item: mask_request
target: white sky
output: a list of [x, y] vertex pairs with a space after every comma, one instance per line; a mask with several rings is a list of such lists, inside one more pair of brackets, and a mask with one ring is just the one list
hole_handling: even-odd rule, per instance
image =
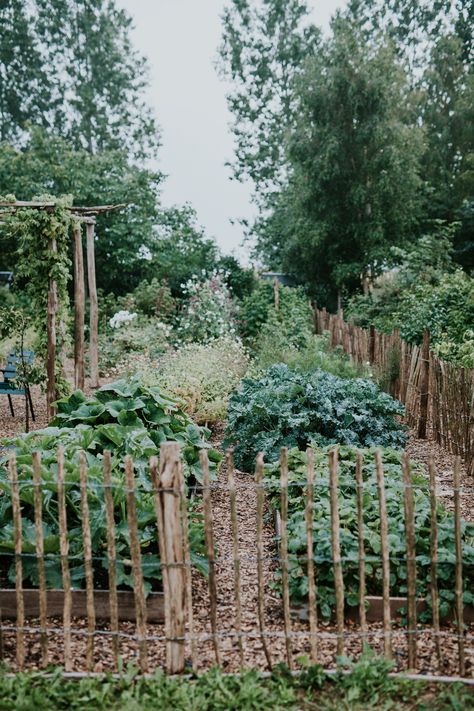
[[[214, 66], [221, 35], [220, 17], [226, 0], [117, 0], [117, 4], [127, 10], [133, 19], [135, 27], [133, 34], [135, 46], [150, 60], [151, 82], [148, 99], [154, 110], [162, 131], [162, 143], [159, 167], [168, 175], [163, 192], [164, 205], [191, 203], [197, 212], [199, 223], [203, 225], [209, 237], [214, 237], [224, 252], [244, 256], [245, 251], [240, 248], [243, 236], [240, 225], [229, 223], [232, 218], [251, 217], [254, 211], [250, 203], [250, 186], [230, 180], [230, 170], [224, 163], [233, 157], [233, 140], [228, 126], [231, 118], [226, 105], [226, 86], [218, 77]], [[314, 7], [312, 19], [317, 25], [327, 28], [331, 14], [345, 4], [345, 0], [308, 0]]]

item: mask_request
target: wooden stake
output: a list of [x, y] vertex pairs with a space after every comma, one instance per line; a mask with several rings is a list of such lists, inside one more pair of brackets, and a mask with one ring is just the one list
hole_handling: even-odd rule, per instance
[[307, 550], [308, 599], [311, 657], [312, 664], [317, 664], [318, 652], [318, 632], [317, 609], [315, 580], [314, 559], [313, 524], [314, 479], [314, 450], [309, 446], [306, 451], [307, 459], [307, 484], [305, 516], [306, 528]]
[[91, 387], [95, 388], [99, 387], [98, 350], [98, 303], [96, 281], [95, 254], [95, 225], [92, 223], [87, 223], [86, 227], [87, 241], [87, 257], [88, 279], [90, 318], [90, 335], [89, 350]]
[[200, 461], [203, 478], [203, 502], [204, 512], [205, 534], [207, 553], [209, 564], [209, 574], [208, 579], [210, 603], [210, 619], [214, 650], [217, 665], [221, 666], [221, 659], [219, 642], [217, 632], [217, 591], [213, 531], [213, 519], [211, 497], [209, 475], [209, 463], [206, 449], [199, 451]]
[[341, 657], [344, 653], [344, 593], [339, 531], [340, 527], [339, 517], [338, 496], [338, 453], [337, 449], [332, 449], [329, 453], [330, 493], [332, 554], [333, 562], [336, 605], [337, 649], [337, 655]]
[[241, 593], [240, 570], [239, 537], [236, 500], [236, 495], [233, 452], [229, 450], [227, 453], [227, 460], [228, 480], [230, 504], [230, 510], [234, 567], [234, 585], [235, 625], [239, 654], [239, 659], [240, 667], [244, 668], [244, 653], [242, 637], [241, 612]]
[[410, 670], [415, 670], [417, 665], [417, 623], [416, 600], [416, 552], [415, 529], [414, 502], [413, 495], [411, 467], [408, 454], [404, 452], [402, 461], [404, 488], [405, 510], [405, 527], [406, 549], [407, 573], [408, 649], [408, 666]]
[[81, 450], [80, 455], [80, 481], [81, 503], [83, 542], [86, 590], [88, 631], [86, 657], [86, 665], [88, 670], [92, 669], [93, 662], [94, 642], [94, 636], [96, 623], [94, 599], [94, 587], [93, 574], [92, 551], [89, 509], [87, 490], [87, 468], [85, 452]]
[[274, 306], [275, 310], [279, 310], [279, 282], [277, 278], [275, 277], [273, 281], [274, 293]]
[[418, 427], [418, 438], [422, 439], [426, 439], [427, 429], [428, 408], [429, 390], [430, 342], [430, 335], [428, 330], [425, 329], [423, 339], [423, 347], [420, 355], [421, 361], [420, 388], [420, 409]]
[[130, 542], [130, 551], [131, 557], [134, 588], [134, 593], [136, 616], [136, 628], [139, 650], [139, 660], [142, 673], [148, 672], [148, 659], [146, 635], [147, 635], [146, 614], [146, 606], [143, 579], [140, 542], [138, 530], [135, 493], [135, 481], [133, 460], [128, 454], [125, 459], [125, 469], [127, 493], [127, 514]]
[[257, 571], [258, 593], [258, 613], [261, 642], [269, 670], [271, 671], [272, 667], [272, 662], [265, 635], [265, 604], [264, 599], [265, 593], [263, 563], [264, 554], [263, 543], [263, 527], [264, 497], [263, 480], [264, 466], [263, 453], [258, 453], [256, 460], [256, 470], [255, 474], [257, 503], [257, 519], [256, 523], [257, 545]]
[[33, 473], [34, 495], [35, 535], [36, 553], [38, 569], [39, 599], [40, 631], [41, 654], [42, 658], [42, 666], [46, 667], [48, 663], [48, 648], [47, 625], [47, 601], [44, 550], [42, 511], [41, 470], [41, 453], [35, 450], [32, 455]]
[[84, 268], [81, 227], [80, 222], [76, 222], [73, 231], [74, 265], [74, 302], [75, 318], [74, 341], [74, 359], [75, 387], [82, 390], [84, 389], [85, 372], [84, 361], [84, 325], [85, 303]]
[[21, 507], [17, 474], [16, 453], [12, 452], [9, 458], [9, 471], [11, 486], [12, 507], [14, 534], [15, 558], [15, 577], [16, 599], [17, 612], [16, 625], [16, 659], [19, 671], [23, 669], [25, 657], [24, 636], [24, 626], [25, 622], [24, 613], [23, 582], [22, 555], [22, 528]]
[[461, 460], [458, 455], [455, 460], [454, 473], [454, 506], [455, 528], [455, 550], [456, 554], [455, 581], [456, 612], [458, 628], [459, 673], [461, 677], [465, 676], [466, 671], [465, 664], [464, 634], [463, 582], [462, 540], [461, 524], [460, 477]]
[[391, 659], [392, 655], [391, 632], [390, 593], [390, 569], [389, 560], [388, 527], [384, 480], [384, 474], [381, 453], [378, 448], [375, 453], [376, 474], [377, 480], [379, 504], [380, 530], [382, 561], [383, 591], [383, 618], [384, 640], [384, 654], [387, 659]]
[[367, 632], [366, 607], [365, 605], [366, 589], [365, 553], [364, 534], [363, 511], [363, 455], [359, 450], [356, 454], [356, 489], [357, 507], [358, 529], [358, 547], [359, 569], [359, 618], [361, 630], [364, 634]]
[[194, 673], [199, 669], [199, 663], [197, 641], [194, 637], [194, 624], [193, 613], [192, 590], [192, 567], [189, 537], [187, 502], [187, 495], [182, 462], [180, 458], [179, 465], [180, 495], [184, 553], [186, 588], [187, 613], [189, 630], [191, 641], [191, 654], [192, 666]]
[[72, 671], [71, 636], [71, 612], [72, 608], [71, 581], [68, 557], [69, 551], [66, 505], [64, 463], [64, 449], [61, 445], [57, 452], [57, 461], [58, 467], [57, 474], [58, 508], [61, 564], [64, 594], [63, 624], [64, 632], [64, 664], [66, 672]]
[[[171, 613], [171, 609], [170, 604], [171, 600], [171, 596], [168, 572], [166, 547], [164, 543], [165, 539], [164, 523], [163, 518], [163, 509], [164, 503], [163, 499], [164, 493], [160, 491], [161, 483], [158, 466], [158, 458], [153, 456], [150, 460], [150, 471], [152, 483], [155, 494], [155, 508], [160, 559], [164, 596], [165, 620], [165, 636], [167, 640], [171, 639], [171, 631], [170, 627]], [[168, 663], [168, 646], [169, 642], [166, 643], [167, 665]]]
[[287, 530], [288, 508], [288, 452], [287, 448], [281, 448], [280, 452], [281, 516], [281, 528], [280, 555], [282, 570], [282, 584], [283, 602], [284, 624], [287, 664], [290, 670], [294, 668], [293, 667], [291, 633], [290, 601], [288, 577], [288, 543]]
[[432, 620], [434, 631], [436, 652], [438, 660], [438, 664], [441, 664], [440, 629], [439, 601], [438, 582], [438, 538], [437, 515], [436, 478], [434, 459], [433, 455], [430, 455], [428, 468], [430, 480], [430, 504], [431, 512], [430, 535], [430, 555], [431, 563], [430, 572], [432, 615]]
[[116, 581], [116, 560], [115, 529], [114, 506], [111, 475], [111, 454], [109, 450], [105, 450], [103, 454], [104, 499], [105, 499], [107, 531], [108, 580], [109, 590], [110, 620], [110, 626], [112, 633], [112, 645], [115, 668], [118, 669], [119, 643], [118, 604]]
[[184, 554], [183, 539], [180, 516], [179, 490], [180, 492], [179, 471], [181, 453], [179, 444], [175, 442], [166, 442], [161, 444], [160, 451], [160, 496], [162, 535], [163, 566], [167, 566], [168, 570], [166, 577], [167, 585], [165, 589], [165, 606], [167, 646], [167, 669], [169, 673], [180, 673], [184, 670], [185, 662], [185, 624], [186, 602], [186, 581], [184, 569]]
[[[54, 415], [55, 410], [52, 404], [57, 400], [56, 385], [56, 359], [57, 337], [57, 326], [56, 319], [58, 307], [57, 288], [57, 283], [50, 275], [49, 279], [47, 313], [47, 358], [46, 362], [47, 378], [47, 416], [50, 420]], [[57, 252], [57, 246], [56, 239], [52, 238], [49, 242], [49, 250], [52, 252]]]

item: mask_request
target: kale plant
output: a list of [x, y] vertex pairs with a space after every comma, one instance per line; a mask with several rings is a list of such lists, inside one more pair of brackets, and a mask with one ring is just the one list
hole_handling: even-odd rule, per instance
[[257, 453], [261, 451], [269, 462], [277, 459], [281, 447], [304, 449], [311, 441], [320, 446], [337, 443], [363, 447], [374, 446], [403, 447], [405, 440], [404, 426], [395, 418], [404, 414], [403, 406], [368, 380], [358, 379], [346, 380], [317, 369], [309, 373], [297, 373], [282, 364], [270, 367], [261, 379], [243, 380], [240, 389], [233, 394], [229, 403], [225, 446], [234, 445], [236, 465], [247, 471], [252, 471]]

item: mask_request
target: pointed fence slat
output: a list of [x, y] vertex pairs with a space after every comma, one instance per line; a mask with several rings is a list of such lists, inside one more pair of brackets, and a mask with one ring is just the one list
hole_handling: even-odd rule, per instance
[[72, 609], [71, 582], [68, 554], [69, 556], [69, 547], [67, 521], [64, 466], [64, 448], [60, 447], [57, 453], [57, 461], [58, 465], [57, 474], [58, 506], [60, 545], [61, 566], [63, 583], [64, 595], [63, 624], [64, 632], [64, 665], [67, 672], [72, 670], [71, 631], [71, 613]]
[[314, 561], [313, 524], [314, 481], [314, 450], [309, 446], [306, 451], [307, 459], [307, 468], [306, 466], [307, 478], [306, 505], [305, 511], [307, 554], [308, 596], [310, 637], [311, 659], [313, 664], [317, 664], [318, 654], [318, 629], [317, 608]]
[[454, 486], [455, 550], [456, 561], [455, 568], [455, 587], [456, 613], [458, 629], [458, 644], [459, 666], [459, 673], [461, 677], [465, 676], [466, 670], [465, 658], [464, 627], [463, 590], [463, 571], [462, 548], [461, 513], [460, 488], [461, 484], [460, 477], [460, 470], [461, 466], [460, 457], [458, 456], [455, 461], [453, 482]]
[[356, 489], [357, 509], [358, 531], [358, 547], [359, 569], [359, 620], [362, 633], [367, 633], [366, 606], [365, 604], [366, 592], [365, 548], [364, 541], [363, 507], [363, 455], [359, 450], [356, 455]]
[[379, 503], [380, 531], [382, 562], [383, 594], [383, 618], [384, 640], [384, 654], [386, 658], [391, 659], [392, 655], [391, 624], [390, 599], [390, 569], [389, 558], [388, 527], [383, 466], [380, 449], [375, 451], [375, 457], [377, 484]]
[[417, 623], [416, 600], [416, 556], [415, 533], [414, 503], [412, 483], [412, 476], [411, 467], [408, 455], [404, 453], [402, 461], [404, 488], [405, 512], [405, 528], [406, 550], [407, 576], [407, 605], [408, 637], [408, 665], [410, 670], [415, 670], [417, 665]]
[[200, 461], [203, 480], [203, 500], [205, 531], [205, 535], [209, 568], [208, 584], [210, 605], [210, 614], [211, 630], [215, 657], [218, 667], [221, 663], [221, 657], [219, 641], [217, 629], [217, 592], [216, 569], [213, 530], [213, 518], [209, 474], [209, 462], [206, 450], [200, 450]]
[[16, 455], [14, 451], [9, 458], [9, 471], [11, 487], [12, 509], [13, 517], [14, 539], [15, 561], [15, 577], [16, 599], [17, 612], [16, 631], [16, 659], [19, 670], [23, 669], [25, 659], [24, 630], [25, 621], [24, 614], [23, 585], [22, 546], [22, 524], [20, 500], [19, 487], [17, 473]]
[[109, 594], [110, 620], [110, 626], [112, 634], [112, 649], [115, 668], [118, 669], [119, 643], [118, 604], [116, 578], [116, 555], [114, 505], [112, 489], [111, 472], [111, 452], [105, 449], [103, 456], [104, 495], [106, 511], [107, 535], [108, 576]]
[[35, 534], [36, 554], [38, 569], [39, 605], [41, 657], [43, 667], [47, 666], [48, 662], [47, 610], [46, 576], [45, 571], [44, 548], [42, 511], [41, 470], [41, 453], [37, 451], [32, 453], [34, 496]]
[[180, 474], [180, 445], [176, 442], [165, 442], [160, 447], [159, 505], [161, 510], [158, 523], [161, 529], [159, 533], [162, 540], [161, 552], [163, 568], [167, 567], [165, 594], [166, 651], [167, 669], [169, 673], [181, 673], [184, 669], [185, 659], [186, 578], [184, 568], [184, 552], [179, 493], [181, 489]]
[[263, 563], [264, 558], [263, 539], [263, 527], [264, 497], [263, 480], [264, 466], [263, 453], [258, 453], [256, 461], [255, 481], [256, 485], [257, 509], [256, 534], [257, 542], [257, 572], [258, 594], [258, 618], [261, 642], [268, 668], [271, 672], [272, 666], [272, 662], [265, 634], [265, 593]]
[[192, 584], [192, 567], [190, 547], [186, 487], [184, 477], [182, 461], [179, 462], [180, 471], [179, 477], [181, 484], [180, 494], [183, 538], [186, 588], [186, 598], [187, 604], [186, 611], [190, 637], [192, 668], [195, 673], [199, 667], [198, 646], [195, 637], [193, 609]]
[[288, 577], [288, 539], [287, 530], [288, 508], [288, 452], [287, 448], [282, 448], [280, 454], [281, 518], [280, 557], [282, 572], [282, 588], [285, 640], [287, 664], [290, 670], [293, 669], [293, 661], [291, 635], [290, 600]]
[[241, 610], [241, 590], [240, 567], [239, 540], [239, 534], [237, 514], [236, 493], [234, 470], [234, 460], [232, 451], [227, 451], [227, 463], [230, 509], [231, 526], [232, 534], [232, 543], [234, 570], [234, 585], [235, 625], [239, 655], [240, 668], [244, 668], [244, 650], [242, 637]]
[[430, 529], [430, 556], [431, 560], [430, 569], [430, 580], [432, 615], [432, 622], [434, 630], [436, 652], [439, 666], [441, 663], [440, 628], [439, 599], [438, 584], [438, 537], [437, 514], [436, 477], [434, 459], [432, 454], [429, 459], [430, 497], [430, 508], [431, 512]]
[[87, 669], [92, 670], [94, 650], [94, 636], [96, 624], [96, 620], [94, 600], [94, 587], [91, 537], [89, 508], [87, 488], [88, 480], [88, 475], [85, 451], [80, 453], [80, 482], [81, 506], [84, 559], [85, 576], [88, 632], [86, 654], [86, 663]]
[[344, 591], [340, 544], [340, 526], [339, 513], [338, 490], [338, 453], [337, 449], [332, 449], [329, 454], [330, 496], [331, 524], [331, 534], [332, 552], [336, 605], [337, 651], [338, 656], [344, 655]]
[[147, 632], [146, 621], [146, 608], [142, 567], [140, 541], [138, 531], [135, 491], [135, 484], [134, 467], [132, 458], [128, 454], [125, 460], [125, 470], [127, 493], [127, 514], [130, 542], [130, 550], [132, 565], [136, 619], [136, 631], [138, 640], [140, 669], [145, 674], [148, 670], [148, 656], [146, 636]]

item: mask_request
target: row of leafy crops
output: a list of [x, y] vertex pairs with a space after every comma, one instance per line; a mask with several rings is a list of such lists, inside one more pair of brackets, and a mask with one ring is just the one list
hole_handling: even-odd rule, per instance
[[[335, 602], [331, 539], [328, 456], [329, 447], [314, 448], [315, 462], [315, 490], [313, 516], [313, 531], [315, 572], [318, 604], [323, 617], [329, 618]], [[306, 600], [308, 590], [305, 509], [306, 453], [293, 448], [288, 454], [289, 470], [288, 511], [289, 581], [291, 599], [297, 604]], [[345, 601], [348, 607], [357, 606], [359, 599], [358, 535], [357, 518], [357, 495], [355, 483], [356, 449], [343, 446], [339, 448], [339, 491], [340, 541], [343, 564]], [[404, 507], [404, 487], [401, 463], [401, 452], [386, 448], [382, 452], [385, 480], [390, 555], [391, 595], [406, 596], [406, 553]], [[382, 576], [379, 507], [373, 449], [365, 449], [363, 472], [363, 513], [367, 595], [378, 595], [382, 594]], [[431, 521], [429, 483], [420, 465], [415, 465], [413, 471], [417, 577], [417, 595], [430, 600], [430, 525]], [[440, 611], [443, 616], [454, 606], [454, 590], [453, 586], [455, 559], [454, 517], [439, 503], [437, 507], [440, 605]], [[464, 598], [465, 604], [474, 604], [474, 524], [462, 521]], [[280, 466], [276, 463], [267, 465], [265, 482], [272, 511], [280, 508]]]
[[[36, 586], [38, 574], [35, 552], [32, 458], [33, 451], [40, 451], [42, 461], [43, 519], [47, 584], [52, 587], [61, 587], [57, 498], [57, 447], [64, 446], [67, 517], [69, 534], [71, 576], [74, 587], [82, 587], [85, 578], [81, 521], [79, 475], [79, 453], [85, 451], [88, 465], [90, 522], [94, 562], [95, 586], [107, 587], [106, 524], [102, 466], [103, 450], [111, 451], [113, 493], [115, 509], [117, 542], [117, 582], [119, 586], [132, 587], [124, 473], [124, 456], [131, 455], [135, 464], [138, 525], [142, 551], [142, 564], [146, 590], [157, 589], [161, 579], [154, 501], [148, 469], [150, 456], [158, 456], [161, 441], [178, 441], [182, 448], [186, 481], [189, 488], [201, 479], [199, 464], [199, 450], [207, 448], [213, 470], [221, 456], [208, 444], [209, 431], [195, 425], [174, 400], [164, 397], [158, 388], [144, 386], [137, 377], [104, 386], [88, 399], [80, 390], [57, 403], [57, 415], [49, 427], [9, 441], [8, 446], [16, 451], [19, 476], [23, 534], [23, 572], [25, 581]], [[0, 464], [0, 525], [0, 570], [14, 582], [14, 538], [10, 489], [6, 454]], [[203, 527], [193, 505], [189, 502], [191, 555], [196, 566], [205, 571]]]

